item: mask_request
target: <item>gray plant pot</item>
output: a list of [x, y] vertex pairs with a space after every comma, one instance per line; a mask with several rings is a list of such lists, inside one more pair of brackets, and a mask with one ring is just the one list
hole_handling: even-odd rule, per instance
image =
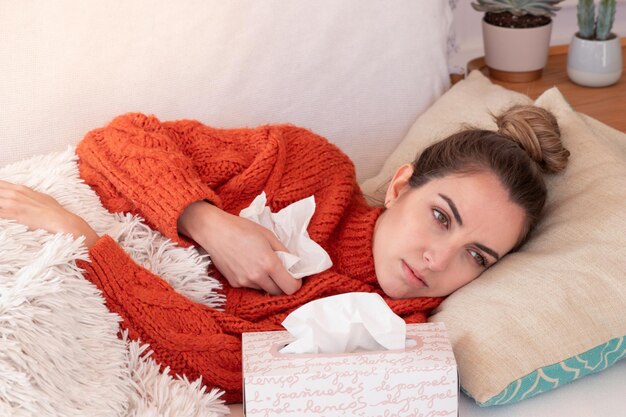
[[583, 86], [592, 87], [602, 87], [611, 85], [617, 82], [620, 78], [623, 70], [622, 49], [619, 38], [615, 36], [611, 39], [602, 41], [600, 40], [588, 40], [580, 38], [575, 34], [572, 38], [568, 51], [567, 72], [570, 79], [575, 83]]
[[540, 78], [542, 70], [547, 63], [552, 26], [552, 22], [544, 26], [533, 28], [505, 28], [489, 24], [483, 20], [482, 26], [485, 55], [485, 62], [490, 69], [497, 70], [497, 74], [526, 73], [532, 78], [524, 81]]

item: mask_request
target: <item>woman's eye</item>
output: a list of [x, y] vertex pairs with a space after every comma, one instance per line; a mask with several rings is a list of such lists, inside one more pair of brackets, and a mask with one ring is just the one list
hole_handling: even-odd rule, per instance
[[485, 268], [488, 266], [488, 262], [484, 256], [483, 256], [479, 253], [473, 250], [468, 251], [472, 257], [477, 264], [482, 267]]
[[444, 213], [437, 209], [433, 209], [433, 215], [436, 221], [437, 221], [443, 226], [446, 228], [450, 227], [449, 226], [449, 220], [447, 216]]

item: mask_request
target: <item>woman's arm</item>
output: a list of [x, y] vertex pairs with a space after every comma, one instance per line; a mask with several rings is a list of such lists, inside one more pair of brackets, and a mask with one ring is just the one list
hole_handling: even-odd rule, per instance
[[243, 287], [262, 290], [270, 294], [294, 294], [302, 285], [301, 280], [295, 279], [285, 268], [274, 251], [289, 252], [271, 231], [251, 221], [228, 213], [204, 201], [193, 203], [185, 209], [178, 222], [178, 229], [180, 233], [192, 239], [202, 246], [210, 255], [215, 266], [227, 279], [230, 285], [234, 288]]
[[248, 148], [229, 138], [211, 136], [211, 129], [194, 121], [185, 121], [162, 123], [157, 118], [138, 114], [128, 114], [114, 119], [108, 126], [89, 132], [77, 148], [81, 175], [100, 197], [105, 207], [112, 211], [132, 212], [144, 217], [147, 223], [171, 239], [180, 243], [188, 243], [185, 237], [190, 238], [205, 249], [216, 266], [233, 287], [247, 287], [264, 290], [271, 294], [294, 293], [300, 286], [300, 281], [294, 279], [284, 267], [274, 251], [287, 251], [276, 237], [261, 226], [223, 211], [220, 196], [208, 184], [219, 185], [238, 174], [251, 158]]
[[53, 233], [70, 233], [76, 238], [83, 236], [85, 240], [85, 244], [88, 248], [92, 247], [99, 238], [97, 234], [85, 220], [62, 207], [55, 199], [48, 195], [33, 190], [28, 187], [0, 180], [0, 217], [13, 220], [25, 225], [32, 230], [43, 229]]
[[208, 200], [219, 206], [222, 202], [217, 195], [199, 176], [193, 160], [184, 153], [186, 145], [184, 139], [171, 134], [156, 118], [138, 114], [127, 114], [116, 118], [106, 127], [90, 131], [78, 145], [76, 151], [79, 158], [80, 175], [97, 193], [105, 207], [113, 212], [130, 212], [142, 216], [149, 225], [174, 241], [182, 242], [176, 228], [178, 218], [185, 208], [195, 201]]

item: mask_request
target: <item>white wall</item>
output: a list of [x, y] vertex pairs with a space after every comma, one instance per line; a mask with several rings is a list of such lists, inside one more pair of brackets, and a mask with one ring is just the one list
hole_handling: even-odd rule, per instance
[[[456, 0], [456, 7], [454, 11], [454, 25], [457, 49], [450, 57], [451, 66], [464, 68], [469, 60], [483, 55], [483, 50], [481, 26], [482, 13], [475, 11], [471, 6], [471, 0]], [[569, 43], [573, 34], [578, 30], [577, 25], [576, 8], [577, 0], [566, 0], [560, 4], [561, 10], [557, 12], [557, 16], [553, 19], [554, 23], [551, 40], [551, 45], [565, 44]], [[618, 0], [615, 20], [613, 31], [621, 37], [626, 37], [626, 0]]]

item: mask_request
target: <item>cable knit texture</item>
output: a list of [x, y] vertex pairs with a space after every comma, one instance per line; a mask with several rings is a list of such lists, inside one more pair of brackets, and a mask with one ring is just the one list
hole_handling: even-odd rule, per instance
[[138, 114], [127, 114], [114, 119], [108, 126], [89, 132], [77, 148], [81, 176], [96, 190], [107, 210], [140, 214], [149, 225], [180, 244], [188, 245], [192, 243], [177, 234], [177, 219], [187, 205], [198, 200], [206, 200], [235, 215], [264, 190], [269, 204], [273, 212], [310, 195], [315, 195], [316, 211], [308, 227], [309, 235], [328, 252], [334, 264], [331, 269], [304, 279], [301, 289], [293, 295], [271, 296], [256, 290], [230, 287], [222, 278], [227, 301], [223, 312], [193, 302], [176, 292], [162, 279], [136, 264], [109, 236], [103, 236], [90, 250], [90, 263], [82, 262], [87, 277], [102, 290], [109, 308], [121, 316], [131, 338], [138, 338], [150, 344], [156, 360], [178, 374], [184, 374], [193, 379], [201, 375], [205, 384], [224, 389], [226, 402], [240, 402], [242, 385], [241, 364], [241, 333], [279, 329], [284, 317], [298, 307], [320, 297], [355, 291], [375, 292], [381, 294], [393, 310], [408, 322], [423, 322], [431, 310], [441, 302], [440, 298], [393, 300], [386, 297], [377, 283], [372, 253], [372, 240], [375, 223], [382, 209], [367, 206], [356, 182], [354, 168], [347, 156], [323, 138], [305, 129], [287, 125], [240, 129], [215, 129], [190, 120], [161, 122], [154, 117]]

